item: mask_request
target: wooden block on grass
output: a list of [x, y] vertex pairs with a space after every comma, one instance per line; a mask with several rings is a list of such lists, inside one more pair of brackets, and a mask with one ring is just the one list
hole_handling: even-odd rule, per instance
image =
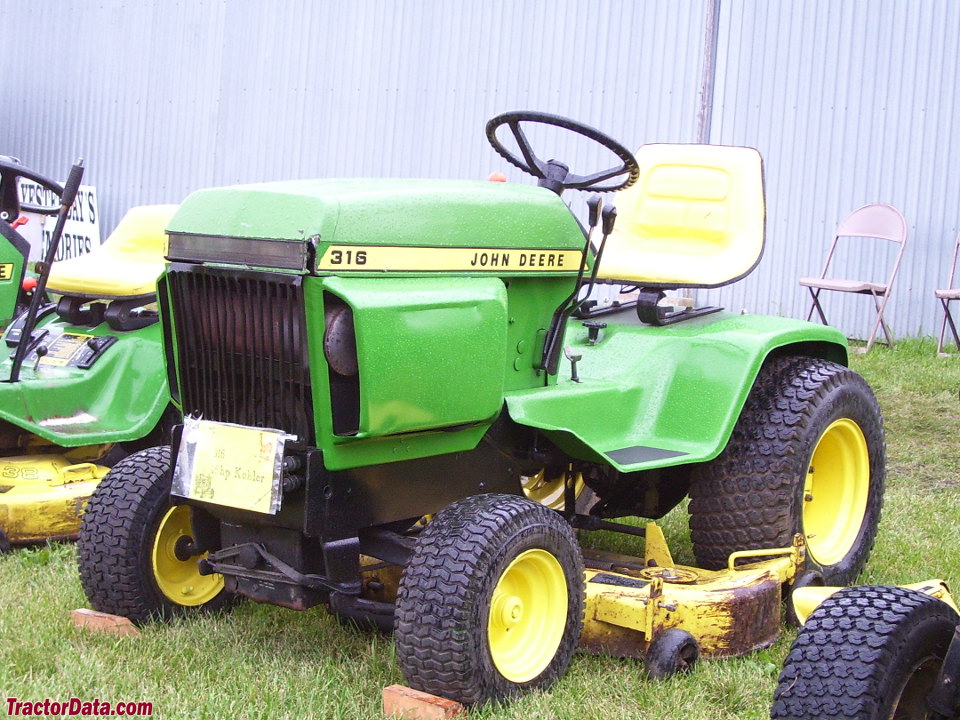
[[140, 630], [127, 618], [120, 616], [99, 612], [88, 609], [76, 609], [70, 612], [75, 627], [92, 631], [108, 633], [123, 636], [140, 636]]
[[449, 718], [466, 717], [466, 710], [461, 703], [420, 691], [404, 686], [395, 684], [383, 689], [383, 711], [385, 715], [412, 720], [445, 720]]

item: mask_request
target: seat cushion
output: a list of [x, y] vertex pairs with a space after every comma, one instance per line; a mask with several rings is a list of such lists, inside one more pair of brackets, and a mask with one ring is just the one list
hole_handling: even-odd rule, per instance
[[799, 285], [808, 287], [845, 292], [860, 293], [875, 293], [880, 296], [885, 293], [887, 289], [886, 285], [864, 281], [826, 278], [814, 278], [806, 277], [799, 280]]
[[174, 205], [155, 205], [131, 208], [103, 244], [88, 254], [53, 264], [47, 284], [47, 289], [57, 294], [94, 298], [126, 298], [155, 294], [156, 283], [165, 266], [166, 240], [165, 228], [178, 206]]

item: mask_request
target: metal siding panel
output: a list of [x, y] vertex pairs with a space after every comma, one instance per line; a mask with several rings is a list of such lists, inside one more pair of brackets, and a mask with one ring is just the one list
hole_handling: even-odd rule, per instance
[[[45, 3], [9, 0], [0, 9], [7, 37], [0, 52], [11, 77], [32, 77], [36, 82], [4, 85], [2, 97], [8, 118], [1, 149], [52, 175], [62, 174], [77, 154], [87, 157], [87, 182], [98, 185], [105, 235], [129, 205], [179, 201], [192, 190], [206, 186], [296, 177], [385, 176], [483, 177], [504, 165], [483, 140], [484, 122], [499, 111], [528, 108], [564, 114], [592, 124], [631, 147], [653, 141], [693, 141], [696, 127], [705, 0], [633, 2], [626, 0], [495, 0], [479, 3], [452, 3], [441, 0], [361, 0], [351, 3], [320, 3], [298, 0], [267, 4], [252, 0], [134, 3], [106, 0], [95, 5], [74, 0]], [[599, 155], [570, 146], [571, 162], [589, 166]], [[517, 171], [506, 169], [510, 180], [530, 182]], [[69, 54], [51, 53], [49, 48], [69, 48]], [[36, 43], [37, 28], [43, 28], [43, 44]]]
[[104, 237], [131, 205], [180, 201], [188, 191], [214, 182], [209, 157], [213, 150], [224, 3], [204, 1], [148, 6], [108, 0], [95, 6], [80, 2], [38, 3], [14, 0], [0, 6], [0, 20], [11, 34], [3, 43], [4, 67], [11, 69], [9, 77], [30, 78], [28, 83], [5, 82], [1, 96], [7, 119], [0, 152], [18, 156], [29, 166], [62, 180], [74, 158], [83, 155], [86, 161], [85, 183], [97, 185]]
[[[886, 315], [895, 335], [933, 334], [939, 330], [939, 314], [932, 290], [943, 283], [957, 224], [960, 148], [953, 137], [957, 116], [957, 68], [960, 61], [960, 4], [946, 0], [878, 0], [868, 3], [750, 1], [722, 4], [712, 142], [756, 146], [764, 156], [767, 185], [767, 243], [764, 260], [750, 277], [730, 287], [700, 294], [703, 302], [721, 303], [732, 309], [802, 317], [808, 308], [807, 297], [795, 281], [799, 276], [819, 274], [834, 228], [851, 210], [870, 202], [888, 202], [902, 211], [908, 222], [910, 238]], [[822, 298], [828, 319], [853, 337], [866, 337], [872, 325], [872, 301], [867, 297], [824, 292]], [[884, 278], [890, 263], [890, 253], [861, 250], [846, 261], [862, 275]]]

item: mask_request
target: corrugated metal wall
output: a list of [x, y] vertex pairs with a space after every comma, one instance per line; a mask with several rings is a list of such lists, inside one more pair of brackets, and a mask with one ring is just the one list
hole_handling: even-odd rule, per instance
[[[953, 137], [960, 120], [957, 88], [960, 59], [960, 4], [949, 0], [872, 0], [868, 2], [795, 2], [791, 0], [722, 1], [711, 142], [757, 146], [765, 158], [768, 228], [766, 255], [753, 275], [732, 287], [706, 294], [731, 308], [795, 316], [806, 314], [809, 296], [795, 283], [798, 276], [819, 274], [836, 225], [856, 207], [878, 201], [893, 204], [905, 215], [909, 228], [908, 246], [886, 315], [896, 336], [939, 332], [938, 306], [932, 291], [945, 283], [949, 258], [960, 220], [960, 138]], [[873, 315], [871, 298], [826, 292], [821, 296], [829, 320], [853, 336], [866, 337]], [[863, 272], [863, 279], [885, 278], [892, 263], [891, 246], [876, 253], [855, 245], [856, 254], [835, 261]]]
[[[900, 336], [938, 329], [932, 289], [942, 282], [960, 211], [960, 141], [953, 141], [960, 34], [960, 5], [950, 0], [874, 0], [867, 2], [768, 0], [495, 0], [456, 3], [445, 0], [356, 0], [352, 2], [208, 0], [154, 3], [6, 0], [0, 6], [2, 64], [0, 153], [14, 154], [45, 174], [61, 175], [78, 154], [87, 158], [87, 182], [97, 185], [106, 230], [133, 204], [177, 201], [199, 187], [293, 177], [378, 176], [480, 177], [504, 167], [482, 138], [485, 119], [507, 109], [537, 109], [578, 118], [633, 146], [652, 141], [692, 142], [697, 138], [705, 32], [712, 7], [720, 3], [710, 141], [756, 146], [765, 156], [768, 197], [768, 240], [765, 258], [753, 275], [734, 286], [705, 294], [732, 308], [797, 316], [807, 309], [795, 278], [818, 271], [834, 226], [854, 207], [880, 199], [900, 207], [911, 226], [910, 248], [892, 302], [891, 321]], [[850, 334], [868, 331], [869, 298], [824, 297], [829, 318]], [[587, 167], [597, 156], [572, 145], [562, 155]], [[872, 273], [879, 272], [883, 258], [863, 252], [854, 262]]]
[[[490, 0], [478, 3], [437, 0], [357, 0], [345, 2], [230, 0], [151, 3], [5, 0], [0, 9], [5, 41], [0, 48], [7, 77], [1, 92], [6, 119], [0, 131], [0, 153], [14, 154], [47, 174], [64, 173], [71, 159], [83, 153], [89, 165], [87, 181], [98, 186], [101, 207], [108, 222], [116, 222], [125, 207], [138, 203], [179, 201], [192, 190], [207, 186], [300, 177], [387, 176], [481, 178], [505, 166], [484, 140], [485, 120], [505, 110], [533, 109], [567, 115], [596, 126], [632, 147], [654, 140], [694, 141], [697, 129], [705, 0], [634, 2], [630, 0]], [[587, 169], [594, 155], [577, 147], [564, 156]]]

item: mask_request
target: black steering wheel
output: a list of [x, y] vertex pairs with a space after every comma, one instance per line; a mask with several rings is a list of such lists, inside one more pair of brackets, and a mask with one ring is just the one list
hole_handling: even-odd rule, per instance
[[[500, 114], [486, 124], [486, 135], [494, 150], [506, 160], [520, 169], [538, 178], [538, 185], [552, 190], [559, 195], [566, 189], [588, 190], [594, 192], [610, 192], [628, 187], [636, 182], [639, 176], [639, 166], [631, 151], [610, 137], [591, 127], [561, 116], [531, 111], [516, 111]], [[592, 140], [614, 153], [622, 162], [619, 166], [587, 175], [579, 175], [569, 172], [568, 166], [556, 160], [543, 161], [536, 156], [521, 126], [522, 123], [538, 123], [568, 130]], [[496, 135], [499, 128], [506, 124], [512, 133], [522, 155], [522, 160], [505, 148]], [[628, 176], [624, 179], [608, 184], [603, 183], [623, 175]]]
[[[40, 174], [25, 167], [13, 158], [6, 156], [0, 156], [0, 220], [12, 225], [18, 218], [21, 211], [26, 211], [49, 215], [57, 214], [60, 206], [59, 201], [63, 193], [63, 187], [59, 184]], [[17, 178], [23, 178], [34, 182], [55, 195], [58, 202], [52, 206], [44, 206], [28, 203], [20, 203]]]

